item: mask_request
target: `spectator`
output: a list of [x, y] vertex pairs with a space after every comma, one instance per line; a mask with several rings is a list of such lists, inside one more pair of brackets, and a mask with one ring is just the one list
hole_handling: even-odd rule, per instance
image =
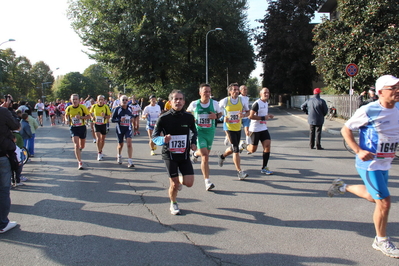
[[359, 103], [359, 107], [375, 101], [378, 100], [379, 97], [377, 96], [375, 92], [375, 88], [374, 87], [370, 87], [368, 91], [369, 98], [367, 99], [365, 96], [367, 92], [366, 90], [361, 93], [358, 99], [359, 99], [360, 105]]
[[27, 113], [23, 113], [22, 116], [21, 125], [20, 134], [24, 141], [24, 146], [27, 147], [27, 143], [28, 141], [32, 136], [32, 134], [28, 120], [28, 115]]

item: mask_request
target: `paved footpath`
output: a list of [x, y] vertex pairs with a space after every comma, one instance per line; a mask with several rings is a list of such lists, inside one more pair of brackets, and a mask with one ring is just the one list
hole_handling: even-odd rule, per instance
[[[270, 111], [276, 118], [267, 122], [273, 139], [270, 167], [276, 173], [271, 176], [260, 175], [260, 165], [261, 155], [259, 151], [252, 155], [242, 154], [242, 166], [250, 175], [245, 181], [238, 181], [231, 158], [227, 158], [224, 168], [218, 168], [216, 154], [226, 148], [223, 144], [224, 133], [219, 124], [210, 161], [211, 179], [216, 185], [215, 191], [206, 192], [199, 164], [194, 165], [196, 178], [193, 188], [184, 187], [177, 197], [183, 215], [176, 216], [170, 215], [167, 191], [169, 181], [160, 154], [151, 157], [143, 121], [140, 136], [133, 137], [135, 169], [128, 169], [126, 155], [123, 166], [116, 163], [116, 131], [112, 128], [107, 138], [105, 149], [105, 161], [96, 161], [96, 150], [89, 134], [86, 148], [82, 151], [85, 170], [78, 171], [68, 128], [60, 126], [50, 127], [48, 121], [37, 133], [36, 156], [24, 166], [24, 175], [30, 179], [25, 185], [11, 191], [12, 203], [10, 218], [20, 223], [16, 228], [0, 236], [0, 265], [227, 265], [398, 265], [398, 260], [387, 257], [371, 248], [374, 232], [371, 216], [374, 205], [350, 195], [329, 199], [325, 193], [333, 178], [343, 178], [349, 183], [359, 182], [354, 166], [353, 156], [343, 149], [341, 137], [328, 131], [339, 131], [342, 121], [327, 122], [323, 137], [324, 152], [308, 149], [308, 128], [305, 115], [298, 110], [273, 107]], [[399, 214], [397, 206], [399, 191], [397, 162], [391, 172], [392, 209], [389, 228], [393, 241], [399, 244], [398, 226]]]

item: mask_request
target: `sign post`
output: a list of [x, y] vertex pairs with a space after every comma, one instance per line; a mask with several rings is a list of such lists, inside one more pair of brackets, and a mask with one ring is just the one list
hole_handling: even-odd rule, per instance
[[352, 63], [351, 63], [347, 65], [345, 69], [346, 74], [350, 77], [350, 88], [349, 92], [350, 96], [350, 117], [352, 114], [352, 105], [353, 85], [353, 77], [357, 75], [359, 70], [358, 66], [356, 64]]

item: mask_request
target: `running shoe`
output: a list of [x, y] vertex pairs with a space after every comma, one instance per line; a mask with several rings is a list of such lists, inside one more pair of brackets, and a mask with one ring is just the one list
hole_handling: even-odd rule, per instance
[[197, 163], [198, 161], [198, 156], [195, 156], [195, 152], [193, 151], [191, 155], [191, 159], [192, 163]]
[[384, 241], [379, 242], [376, 237], [372, 245], [373, 248], [380, 251], [387, 256], [394, 258], [399, 258], [399, 249], [391, 242], [389, 237]]
[[273, 173], [274, 172], [270, 171], [268, 167], [264, 167], [261, 171], [262, 174], [268, 175], [272, 175]]
[[102, 161], [103, 159], [103, 154], [102, 153], [98, 153], [97, 161], [98, 159], [98, 161]]
[[17, 184], [16, 182], [15, 187], [26, 185], [24, 183], [20, 182], [18, 183]]
[[151, 150], [151, 156], [152, 156], [156, 155], [154, 151], [155, 150]]
[[5, 228], [1, 229], [0, 228], [0, 233], [4, 233], [10, 230], [15, 227], [16, 227], [17, 223], [18, 222], [12, 221], [8, 222], [8, 223]]
[[132, 168], [135, 167], [133, 163], [132, 159], [128, 159], [128, 168]]
[[93, 143], [96, 143], [96, 139], [93, 139]]
[[222, 167], [225, 160], [225, 158], [222, 158], [222, 155], [219, 155], [218, 164], [221, 168]]
[[140, 133], [141, 132], [137, 131], [137, 135], [140, 135]]
[[83, 170], [83, 164], [84, 163], [80, 162], [78, 164], [78, 170]]
[[243, 170], [238, 172], [238, 176], [239, 180], [243, 180], [249, 175], [244, 171]]
[[228, 138], [227, 139], [227, 135], [224, 140], [224, 144], [225, 146], [229, 146], [231, 144]]
[[117, 160], [118, 164], [122, 164], [122, 156], [117, 156]]
[[243, 150], [247, 148], [248, 144], [247, 145], [245, 141], [240, 141], [239, 147], [239, 151], [241, 154]]
[[210, 183], [209, 179], [206, 179], [205, 182], [206, 191], [213, 190], [211, 189], [215, 188], [215, 186], [211, 181]]
[[24, 182], [28, 180], [29, 179], [24, 176], [21, 176], [20, 179], [21, 182]]
[[345, 184], [343, 180], [339, 179], [335, 179], [332, 183], [332, 184], [328, 190], [328, 196], [330, 197], [334, 197], [332, 196], [342, 194], [346, 193], [340, 190]]
[[180, 210], [177, 203], [171, 203], [170, 208], [171, 214], [174, 215], [180, 214]]

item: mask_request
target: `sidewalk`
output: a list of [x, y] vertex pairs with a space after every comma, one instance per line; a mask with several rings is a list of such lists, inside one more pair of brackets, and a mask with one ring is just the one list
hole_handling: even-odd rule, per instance
[[[338, 118], [334, 118], [331, 122], [330, 120], [325, 120], [323, 127], [323, 130], [331, 134], [336, 135], [341, 135], [340, 131], [346, 121], [346, 120]], [[295, 108], [293, 108], [277, 107], [281, 110], [286, 112], [294, 117], [301, 119], [307, 122], [307, 116], [302, 110]]]

